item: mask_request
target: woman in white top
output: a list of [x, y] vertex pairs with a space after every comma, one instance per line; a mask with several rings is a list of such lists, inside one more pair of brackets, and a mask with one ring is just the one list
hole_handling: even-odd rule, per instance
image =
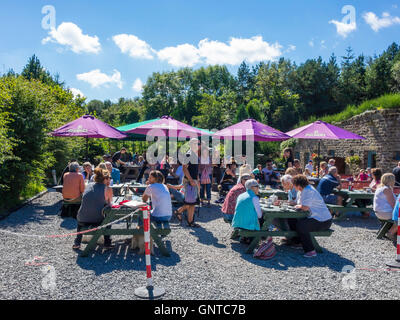
[[298, 244], [299, 239], [305, 253], [303, 257], [310, 258], [315, 257], [317, 254], [309, 232], [328, 230], [332, 223], [332, 217], [322, 197], [318, 191], [310, 185], [306, 176], [302, 175], [296, 175], [292, 181], [294, 186], [298, 193], [296, 209], [303, 211], [309, 211], [310, 215], [306, 218], [298, 219], [287, 219], [291, 230], [296, 230], [298, 234], [298, 239], [294, 238], [289, 240], [295, 245]]
[[[392, 220], [392, 214], [395, 204], [396, 199], [393, 192], [393, 188], [395, 184], [395, 176], [391, 173], [385, 173], [381, 179], [381, 183], [375, 191], [373, 207], [375, 214], [379, 219], [384, 220]], [[396, 237], [397, 231], [397, 225], [393, 224], [392, 228], [388, 232], [387, 236], [392, 240]]]
[[152, 202], [152, 206], [151, 219], [156, 222], [157, 226], [161, 226], [165, 222], [166, 226], [172, 215], [172, 208], [171, 199], [169, 191], [167, 187], [164, 183], [164, 176], [160, 171], [154, 170], [150, 172], [148, 182], [149, 185], [146, 189], [141, 199], [146, 203], [150, 198]]

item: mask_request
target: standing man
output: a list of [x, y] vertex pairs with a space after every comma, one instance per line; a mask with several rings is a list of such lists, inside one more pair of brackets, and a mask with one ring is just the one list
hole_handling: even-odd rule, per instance
[[400, 163], [399, 161], [397, 167], [394, 168], [392, 172], [395, 176], [395, 182], [396, 180], [395, 186], [400, 186]]
[[114, 167], [118, 167], [123, 174], [123, 170], [124, 171], [122, 167], [127, 163], [125, 162], [132, 162], [132, 158], [128, 152], [127, 154], [127, 151], [125, 147], [122, 147], [120, 151], [116, 152], [112, 157], [112, 162]]
[[177, 216], [178, 220], [182, 221], [182, 212], [187, 209], [187, 218], [188, 226], [194, 228], [201, 227], [194, 222], [194, 217], [195, 205], [197, 204], [199, 196], [199, 168], [200, 150], [201, 142], [196, 138], [192, 138], [189, 143], [190, 145], [190, 150], [186, 155], [187, 159], [183, 165], [184, 181], [183, 179], [184, 191], [184, 201], [185, 205], [180, 208], [175, 213]]

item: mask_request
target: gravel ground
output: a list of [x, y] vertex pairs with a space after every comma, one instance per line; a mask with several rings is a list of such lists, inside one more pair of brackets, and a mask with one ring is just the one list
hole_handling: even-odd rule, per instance
[[[222, 221], [218, 205], [214, 205], [210, 208], [202, 208], [197, 222], [202, 226], [197, 229], [182, 227], [175, 222], [171, 223], [172, 232], [165, 240], [167, 245], [172, 251], [171, 257], [162, 257], [156, 248], [156, 254], [152, 259], [154, 284], [166, 289], [165, 299], [389, 299], [400, 299], [398, 287], [400, 272], [386, 270], [385, 263], [395, 259], [395, 248], [389, 240], [376, 240], [376, 233], [379, 224], [375, 218], [363, 219], [356, 215], [333, 224], [334, 234], [328, 238], [319, 238], [319, 242], [326, 251], [313, 259], [302, 258], [302, 251], [281, 246], [279, 238], [274, 239], [278, 254], [270, 261], [257, 260], [244, 252], [245, 246], [229, 239], [230, 226]], [[0, 299], [136, 299], [133, 289], [145, 285], [145, 266], [144, 257], [129, 249], [121, 237], [114, 239], [117, 245], [114, 250], [103, 252], [100, 245], [89, 258], [80, 258], [72, 249], [73, 238], [42, 239], [2, 233], [0, 244]], [[50, 192], [0, 222], [0, 230], [33, 235], [61, 234], [75, 231], [76, 221], [70, 218], [63, 219], [57, 215], [61, 205], [61, 194]], [[42, 257], [36, 262], [44, 265], [25, 265], [36, 257]], [[345, 267], [357, 269], [349, 275], [343, 272]], [[343, 279], [352, 279], [351, 287], [343, 285]]]

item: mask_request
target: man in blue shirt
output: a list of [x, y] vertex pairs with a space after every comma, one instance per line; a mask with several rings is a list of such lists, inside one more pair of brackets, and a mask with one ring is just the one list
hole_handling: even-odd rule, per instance
[[107, 167], [107, 168], [111, 175], [111, 179], [113, 180], [113, 184], [119, 184], [120, 182], [120, 170], [116, 168], [113, 167], [111, 162], [107, 162], [105, 163]]
[[340, 181], [340, 177], [337, 173], [337, 169], [334, 165], [329, 168], [328, 174], [325, 175], [320, 181], [318, 185], [317, 190], [321, 195], [324, 200], [325, 203], [329, 204], [333, 204], [342, 205], [342, 197], [334, 194], [333, 193], [334, 188], [336, 188], [340, 190], [341, 186]]

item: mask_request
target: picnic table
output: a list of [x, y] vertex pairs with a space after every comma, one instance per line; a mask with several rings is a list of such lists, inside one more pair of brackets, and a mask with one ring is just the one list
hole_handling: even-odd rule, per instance
[[115, 184], [110, 187], [113, 189], [113, 195], [116, 196], [120, 196], [125, 194], [125, 190], [127, 187], [135, 194], [142, 194], [144, 191], [148, 186], [149, 185], [132, 182], [130, 183], [125, 183]]
[[345, 189], [339, 190], [334, 190], [334, 194], [342, 196], [344, 199], [344, 206], [337, 205], [327, 204], [327, 207], [331, 210], [340, 214], [336, 218], [340, 219], [344, 218], [347, 212], [364, 212], [369, 213], [373, 212], [373, 208], [367, 207], [363, 201], [356, 201], [359, 200], [368, 200], [373, 201], [374, 197], [374, 193], [360, 190], [354, 190], [350, 191]]
[[[133, 180], [137, 178], [141, 169], [141, 166], [137, 165], [129, 164], [125, 164], [121, 169], [121, 181], [124, 182], [128, 180]], [[122, 174], [122, 169], [124, 169], [124, 171]]]
[[[244, 237], [254, 237], [252, 241], [246, 250], [246, 253], [252, 253], [258, 244], [261, 237], [273, 236], [286, 237], [293, 237], [297, 236], [297, 231], [291, 231], [287, 223], [287, 219], [292, 218], [300, 219], [308, 217], [310, 213], [307, 211], [298, 211], [291, 207], [290, 206], [286, 209], [276, 206], [267, 207], [265, 204], [261, 204], [261, 210], [262, 208], [264, 222], [259, 231], [255, 231], [242, 229], [237, 229], [238, 235]], [[333, 232], [333, 230], [324, 231], [312, 232], [310, 233], [313, 244], [317, 252], [321, 253], [322, 249], [314, 237], [321, 236], [330, 236]], [[278, 225], [278, 230], [270, 231], [269, 228], [273, 223], [274, 219], [277, 219]]]
[[284, 191], [279, 189], [271, 189], [261, 188], [260, 187], [259, 192], [260, 197], [269, 197], [273, 195], [275, 195], [281, 200], [286, 200], [288, 199], [288, 195], [287, 192]]
[[[140, 210], [142, 204], [135, 207], [124, 207], [123, 205], [119, 208], [105, 208], [103, 212], [105, 217], [101, 225], [105, 225], [122, 218], [127, 215], [133, 213], [133, 214], [125, 219], [126, 227], [122, 228], [116, 228], [114, 223], [113, 228], [109, 229], [106, 228], [100, 229], [86, 233], [86, 235], [91, 235], [93, 236], [80, 256], [87, 257], [92, 250], [97, 246], [97, 242], [100, 236], [108, 235], [112, 236], [119, 235], [128, 235], [132, 236], [136, 234], [144, 235], [143, 224], [143, 216]], [[170, 256], [169, 252], [164, 245], [161, 236], [166, 236], [171, 232], [170, 228], [164, 225], [160, 228], [157, 228], [150, 222], [150, 235], [163, 256]], [[125, 199], [123, 197], [113, 197], [113, 204], [118, 204]], [[140, 201], [140, 197], [135, 197], [134, 200]], [[137, 228], [138, 224], [141, 224], [141, 227]]]

